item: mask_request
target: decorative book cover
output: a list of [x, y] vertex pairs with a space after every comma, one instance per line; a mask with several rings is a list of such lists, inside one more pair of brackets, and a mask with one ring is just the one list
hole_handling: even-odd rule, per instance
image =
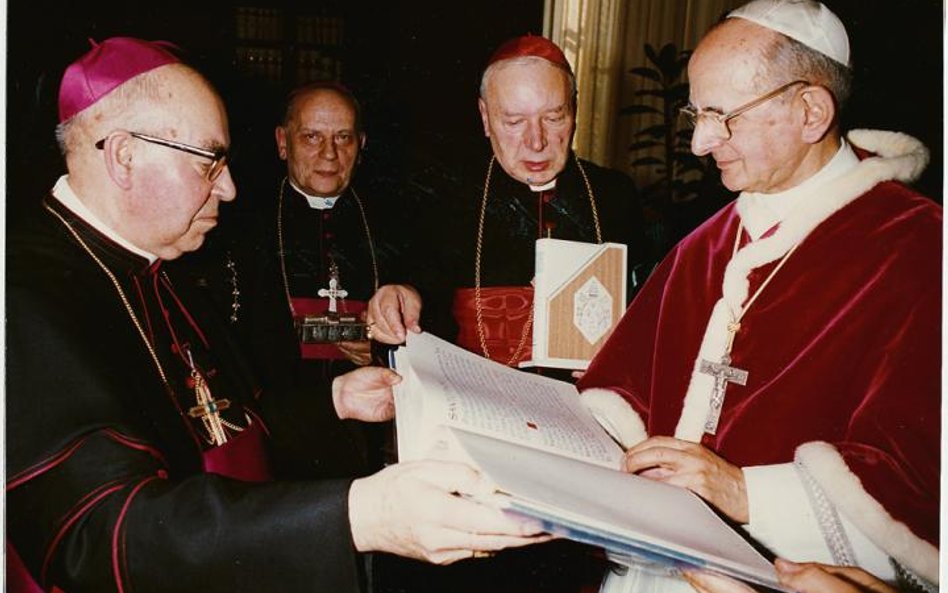
[[533, 366], [584, 370], [624, 313], [626, 303], [627, 248], [624, 244], [612, 243], [595, 244], [546, 238], [537, 240], [534, 306], [533, 353], [532, 360], [521, 363], [521, 367]]

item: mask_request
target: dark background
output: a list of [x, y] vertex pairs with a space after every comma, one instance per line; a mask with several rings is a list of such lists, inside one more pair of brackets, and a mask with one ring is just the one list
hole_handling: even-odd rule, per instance
[[[370, 195], [364, 196], [376, 210], [392, 216], [425, 209], [432, 199], [469, 199], [468, 186], [481, 181], [456, 174], [451, 163], [467, 160], [480, 164], [488, 145], [482, 134], [475, 102], [480, 69], [492, 50], [506, 38], [527, 32], [542, 33], [543, 0], [456, 2], [425, 0], [376, 4], [365, 0], [296, 3], [260, 0], [252, 5], [280, 8], [287, 15], [322, 12], [338, 15], [346, 22], [342, 44], [334, 50], [342, 64], [342, 80], [362, 100], [369, 140], [359, 179], [361, 184], [371, 176]], [[7, 181], [9, 223], [14, 224], [24, 206], [35, 202], [65, 169], [54, 143], [58, 82], [66, 65], [89, 48], [87, 39], [123, 35], [172, 41], [185, 50], [185, 58], [203, 70], [221, 90], [230, 111], [232, 140], [236, 153], [232, 169], [239, 192], [236, 208], [251, 208], [262, 199], [271, 199], [280, 169], [275, 154], [272, 132], [286, 86], [246, 77], [235, 66], [235, 3], [144, 3], [64, 2], [16, 0], [8, 4]], [[827, 1], [848, 26], [852, 41], [856, 79], [852, 102], [844, 119], [845, 127], [871, 127], [904, 131], [921, 139], [932, 150], [932, 163], [917, 186], [940, 203], [942, 197], [942, 5], [940, 0], [897, 0], [883, 3], [860, 0]], [[433, 195], [434, 186], [456, 188], [456, 195]]]
[[[490, 0], [455, 2], [437, 0], [379, 3], [354, 0], [347, 2], [306, 2], [304, 11], [339, 15], [345, 22], [345, 31], [336, 56], [342, 63], [342, 81], [361, 99], [369, 141], [357, 179], [361, 195], [376, 219], [400, 232], [404, 243], [419, 242], [417, 222], [441, 200], [477, 200], [489, 146], [482, 133], [475, 103], [480, 70], [491, 52], [505, 39], [529, 32], [542, 34], [543, 0]], [[228, 208], [253, 212], [257, 205], [276, 198], [277, 184], [286, 168], [276, 157], [273, 136], [286, 86], [244, 76], [235, 65], [235, 4], [196, 2], [65, 2], [13, 0], [7, 5], [7, 225], [15, 224], [25, 210], [36, 204], [65, 170], [54, 141], [58, 84], [65, 66], [89, 49], [88, 39], [124, 35], [175, 42], [185, 51], [184, 57], [212, 79], [229, 106], [234, 157], [231, 170], [238, 187], [238, 200], [222, 212], [226, 224]], [[854, 58], [855, 88], [843, 126], [900, 130], [920, 138], [930, 149], [933, 160], [917, 187], [940, 203], [942, 199], [943, 129], [942, 0], [826, 0], [849, 28]], [[685, 227], [695, 225], [718, 204], [688, 205]], [[257, 0], [253, 5], [275, 7], [294, 15], [304, 10], [302, 3]], [[548, 581], [562, 577], [562, 572], [543, 569]], [[424, 271], [437, 279], [440, 270]], [[291, 40], [282, 49], [293, 51]]]
[[[96, 2], [68, 3], [18, 1], [8, 5], [8, 213], [14, 221], [24, 204], [36, 201], [65, 169], [52, 137], [56, 121], [56, 93], [65, 65], [89, 49], [88, 39], [124, 35], [172, 41], [185, 50], [184, 58], [202, 70], [217, 85], [229, 107], [234, 158], [232, 172], [238, 185], [238, 199], [247, 208], [265, 186], [268, 200], [277, 189], [272, 167], [278, 166], [272, 132], [288, 84], [280, 85], [243, 76], [234, 66], [234, 7], [227, 5], [179, 5], [160, 3], [113, 3], [113, 9]], [[306, 11], [339, 14], [345, 21], [343, 43], [336, 50], [343, 64], [342, 80], [361, 100], [369, 139], [362, 165], [391, 180], [380, 184], [390, 196], [411, 190], [412, 176], [431, 164], [430, 158], [450, 148], [474, 148], [480, 153], [486, 145], [479, 128], [476, 99], [479, 69], [494, 47], [509, 37], [527, 32], [541, 33], [543, 0], [475, 3], [422, 2], [377, 4], [359, 0], [339, 3], [305, 3]], [[299, 9], [288, 3], [257, 1], [256, 6], [276, 6], [290, 13]], [[376, 203], [386, 197], [366, 197]]]

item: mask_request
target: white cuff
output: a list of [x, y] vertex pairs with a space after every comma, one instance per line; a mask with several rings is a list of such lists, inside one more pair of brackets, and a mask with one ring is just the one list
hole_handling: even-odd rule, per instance
[[826, 563], [833, 563], [832, 555], [826, 544], [817, 518], [810, 504], [808, 493], [793, 463], [747, 467], [743, 468], [748, 500], [749, 523], [743, 527], [756, 540], [780, 557], [799, 562], [812, 561]]
[[[801, 475], [794, 463], [747, 467], [743, 468], [747, 493], [750, 522], [743, 528], [757, 541], [779, 556], [793, 561], [806, 562], [814, 561], [830, 564], [836, 563], [828, 546]], [[854, 554], [856, 564], [885, 581], [894, 582], [895, 574], [888, 555], [866, 537], [844, 516], [840, 515], [841, 525]]]

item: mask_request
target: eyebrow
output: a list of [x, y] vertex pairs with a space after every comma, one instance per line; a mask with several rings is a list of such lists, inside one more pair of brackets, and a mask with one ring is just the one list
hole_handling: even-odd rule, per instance
[[[305, 126], [300, 126], [297, 130], [301, 133], [327, 133], [322, 130]], [[345, 133], [356, 134], [356, 131], [354, 127], [349, 127], [331, 131], [330, 133], [333, 134]]]
[[[569, 104], [565, 103], [560, 105], [553, 108], [544, 110], [538, 113], [541, 115], [552, 113], [559, 113], [563, 112], [568, 111], [568, 105]], [[517, 111], [505, 111], [501, 110], [500, 113], [503, 117], [522, 117], [530, 115], [528, 114]]]
[[[202, 138], [193, 141], [193, 146], [212, 152], [219, 153], [229, 151], [229, 146], [217, 140], [210, 140]], [[175, 136], [176, 134], [172, 134], [171, 140], [178, 142], [183, 142]]]
[[212, 152], [219, 153], [225, 153], [229, 151], [230, 147], [220, 142], [216, 141], [212, 141], [203, 145], [206, 149]]

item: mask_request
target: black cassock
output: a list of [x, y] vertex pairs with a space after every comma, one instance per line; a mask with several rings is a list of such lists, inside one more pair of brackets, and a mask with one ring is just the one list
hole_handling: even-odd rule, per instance
[[[432, 307], [432, 329], [441, 336], [482, 354], [477, 334], [472, 289], [475, 285], [475, 254], [480, 251], [480, 282], [482, 289], [497, 287], [529, 287], [534, 276], [536, 239], [543, 237], [593, 243], [600, 241], [622, 243], [627, 246], [628, 296], [630, 300], [648, 267], [649, 249], [636, 185], [628, 176], [575, 157], [571, 152], [553, 190], [534, 192], [529, 186], [510, 177], [498, 163], [494, 162], [485, 207], [483, 203], [484, 181], [468, 187], [466, 195], [443, 200], [437, 216], [428, 223], [437, 241], [438, 267], [441, 272], [426, 292], [426, 304]], [[500, 333], [491, 354], [495, 360], [506, 361], [519, 340], [522, 326], [532, 306], [532, 292], [518, 310], [515, 297], [499, 299], [501, 310], [485, 312], [485, 318], [498, 318], [496, 325], [486, 321], [484, 328], [486, 341], [491, 343], [496, 332]], [[467, 179], [486, 175], [486, 160], [481, 171], [466, 170], [464, 174]], [[478, 233], [482, 205], [485, 211], [482, 231]], [[485, 294], [482, 307], [490, 308], [491, 296]], [[503, 324], [516, 318], [521, 321]]]
[[[290, 391], [259, 393], [223, 326], [188, 285], [98, 233], [51, 196], [31, 222], [9, 237], [7, 253], [7, 539], [35, 580], [48, 590], [55, 586], [67, 591], [229, 591], [354, 591], [362, 580], [361, 559], [353, 550], [347, 512], [348, 480], [268, 481], [272, 459], [300, 453], [309, 443], [273, 437], [290, 431], [330, 437], [340, 427], [319, 416], [299, 415], [293, 404], [301, 394]], [[209, 445], [203, 420], [188, 413], [195, 405], [194, 368], [217, 400], [228, 399], [229, 407], [221, 413], [229, 440], [221, 447]], [[103, 265], [122, 289], [126, 306]], [[139, 322], [141, 332], [134, 326], [128, 307]]]
[[[328, 210], [309, 207], [305, 197], [284, 180], [280, 192], [260, 207], [223, 226], [209, 250], [193, 254], [173, 263], [197, 277], [225, 316], [248, 357], [254, 374], [266, 391], [305, 391], [310, 395], [295, 402], [297, 407], [338, 425], [331, 438], [322, 438], [300, 424], [296, 432], [280, 435], [290, 440], [308, 440], [313, 447], [303, 455], [274, 460], [280, 473], [295, 478], [363, 476], [378, 467], [386, 425], [365, 426], [359, 422], [335, 420], [329, 392], [333, 378], [356, 368], [334, 344], [301, 344], [293, 315], [325, 313], [330, 303], [318, 293], [329, 287], [331, 265], [335, 267], [340, 288], [348, 294], [337, 302], [338, 313], [357, 318], [390, 267], [378, 226], [371, 222], [369, 207], [347, 189]], [[294, 301], [294, 312], [289, 307], [287, 293]]]

